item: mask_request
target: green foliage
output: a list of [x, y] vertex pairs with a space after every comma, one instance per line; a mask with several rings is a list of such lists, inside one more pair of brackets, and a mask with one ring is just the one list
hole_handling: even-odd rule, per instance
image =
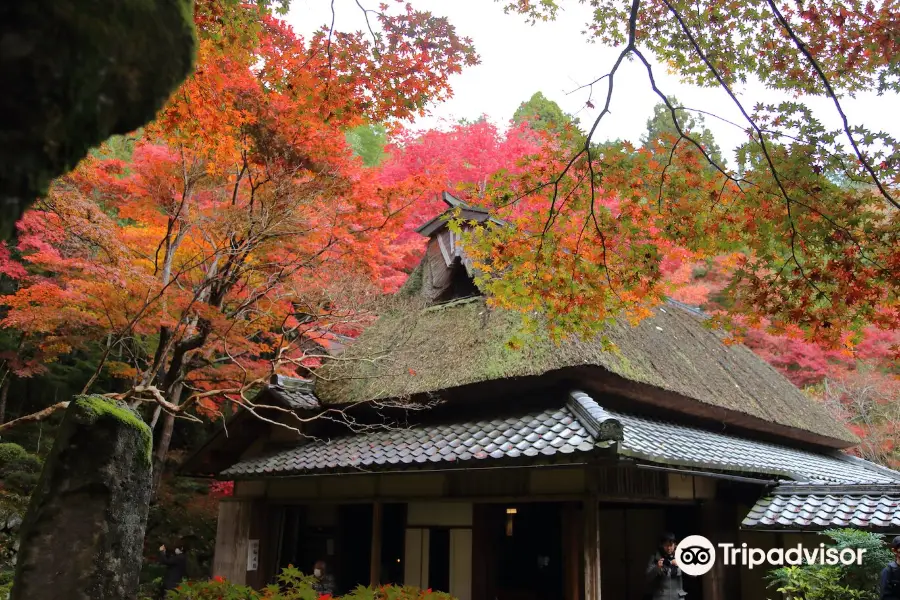
[[0, 491], [0, 498], [16, 495], [27, 498], [32, 492], [38, 481], [42, 465], [41, 459], [37, 456], [29, 453], [19, 445], [11, 443], [0, 443], [0, 481], [2, 481], [2, 491]]
[[31, 494], [37, 485], [42, 467], [42, 461], [38, 456], [29, 453], [19, 445], [12, 443], [0, 443], [0, 599], [8, 597], [14, 571], [14, 560], [17, 554], [19, 526], [26, 511]]
[[363, 125], [350, 129], [346, 134], [346, 138], [347, 142], [351, 147], [355, 155], [361, 158], [366, 166], [371, 167], [379, 165], [384, 159], [386, 155], [385, 150], [385, 146], [387, 142], [387, 132], [385, 126], [378, 124], [372, 125]]
[[141, 136], [142, 130], [138, 130], [134, 134], [128, 135], [114, 135], [108, 139], [100, 146], [91, 150], [91, 154], [96, 157], [102, 159], [115, 159], [127, 162], [131, 160], [134, 152], [135, 143]]
[[548, 130], [561, 133], [569, 126], [577, 130], [580, 123], [578, 118], [564, 112], [556, 102], [548, 99], [540, 92], [536, 92], [529, 100], [521, 103], [514, 113], [512, 120], [517, 125], [527, 121], [530, 127], [535, 130], [542, 131]]
[[[166, 600], [317, 600], [321, 597], [313, 588], [314, 578], [304, 574], [294, 567], [288, 567], [279, 575], [277, 584], [271, 585], [260, 591], [256, 591], [246, 586], [237, 585], [219, 578], [203, 582], [187, 582], [167, 594]], [[407, 586], [386, 585], [375, 589], [361, 586], [343, 596], [341, 600], [453, 600], [449, 594]]]
[[[661, 102], [654, 105], [653, 114], [647, 122], [647, 132], [641, 136], [641, 143], [646, 147], [650, 147], [656, 144], [662, 144], [666, 153], [671, 149], [672, 143], [680, 137], [672, 116], [672, 112], [665, 103]], [[705, 125], [704, 115], [681, 109], [675, 111], [681, 131], [703, 146], [709, 156], [718, 164], [724, 164], [721, 155], [721, 150], [712, 133]], [[667, 98], [670, 105], [677, 109], [683, 106], [675, 97], [671, 96]], [[683, 140], [681, 144], [689, 144], [688, 140]]]
[[806, 600], [878, 600], [878, 583], [881, 570], [892, 558], [890, 551], [886, 548], [880, 536], [872, 533], [850, 529], [824, 531], [834, 542], [827, 548], [835, 548], [839, 551], [847, 548], [855, 550], [866, 549], [861, 565], [822, 565], [818, 564], [782, 567], [774, 570], [767, 576], [770, 582], [770, 587], [774, 587], [789, 599]]

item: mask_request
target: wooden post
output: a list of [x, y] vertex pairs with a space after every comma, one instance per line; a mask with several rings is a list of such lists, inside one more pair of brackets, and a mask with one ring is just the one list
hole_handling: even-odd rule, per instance
[[219, 504], [215, 551], [213, 563], [213, 576], [220, 576], [236, 584], [245, 585], [247, 578], [247, 558], [252, 509], [250, 501], [232, 500], [221, 500]]
[[584, 522], [584, 558], [585, 562], [584, 575], [585, 581], [584, 586], [585, 600], [601, 600], [600, 549], [599, 504], [596, 494], [591, 494], [586, 497], [583, 508]]
[[379, 501], [373, 502], [372, 525], [372, 532], [370, 562], [370, 586], [374, 588], [380, 585], [381, 581], [381, 558], [382, 540], [383, 518], [383, 503]]
[[[721, 542], [735, 542], [737, 533], [732, 524], [731, 512], [728, 507], [719, 500], [711, 499], [703, 503], [700, 508], [702, 517], [703, 529], [703, 534], [715, 545]], [[703, 594], [704, 600], [724, 600], [733, 596], [729, 589], [734, 586], [729, 584], [729, 572], [739, 572], [739, 569], [725, 569], [722, 557], [717, 555], [713, 568], [706, 574], [702, 576]]]
[[563, 505], [562, 512], [563, 563], [564, 577], [564, 600], [580, 600], [580, 579], [582, 556], [582, 542], [579, 534], [581, 529], [580, 524], [579, 506], [577, 502], [568, 502]]

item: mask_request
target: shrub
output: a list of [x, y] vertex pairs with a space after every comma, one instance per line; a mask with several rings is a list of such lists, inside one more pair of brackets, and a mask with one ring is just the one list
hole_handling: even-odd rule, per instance
[[0, 443], [0, 467], [8, 463], [18, 459], [25, 458], [28, 454], [26, 450], [17, 444], [11, 443]]
[[339, 599], [328, 596], [320, 596], [313, 588], [313, 577], [305, 575], [293, 567], [288, 567], [279, 575], [277, 584], [270, 585], [261, 591], [257, 591], [245, 586], [236, 585], [218, 577], [206, 582], [185, 582], [166, 596], [166, 600], [326, 600], [392, 600], [454, 600], [449, 594], [405, 586], [387, 585], [375, 589], [361, 586]]
[[768, 576], [770, 587], [774, 587], [789, 599], [806, 600], [879, 600], [878, 584], [881, 570], [893, 558], [879, 535], [854, 529], [826, 530], [824, 534], [831, 538], [834, 542], [826, 547], [841, 550], [846, 548], [866, 550], [861, 565], [812, 565], [790, 566], [774, 569]]
[[25, 497], [30, 496], [39, 479], [42, 464], [40, 458], [35, 455], [29, 453], [19, 445], [11, 443], [0, 443], [0, 481], [5, 492]]

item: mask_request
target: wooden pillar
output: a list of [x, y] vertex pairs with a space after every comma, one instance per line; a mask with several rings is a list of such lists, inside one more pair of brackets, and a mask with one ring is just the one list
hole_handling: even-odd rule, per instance
[[449, 567], [450, 583], [449, 593], [457, 600], [472, 600], [473, 582], [472, 560], [473, 530], [468, 528], [455, 528], [450, 530], [450, 563]]
[[576, 502], [568, 502], [563, 505], [562, 514], [563, 571], [564, 575], [564, 600], [580, 600], [581, 594], [581, 568], [583, 552], [583, 543], [581, 537], [581, 522], [580, 505]]
[[[718, 500], [711, 499], [704, 502], [700, 508], [701, 513], [702, 533], [716, 546], [721, 542], [737, 542], [737, 532], [733, 526], [733, 510], [729, 510], [729, 506]], [[725, 567], [721, 556], [717, 556], [714, 566], [708, 573], [702, 576], [703, 594], [704, 600], [726, 600], [733, 597], [733, 591], [728, 591], [735, 586], [729, 582], [729, 575], [739, 571], [738, 569]]]
[[378, 587], [381, 583], [381, 559], [383, 528], [383, 503], [379, 501], [373, 502], [371, 547], [370, 560], [370, 586], [374, 588]]
[[596, 495], [592, 494], [586, 497], [583, 508], [584, 536], [584, 588], [585, 600], [601, 600], [600, 547], [599, 502]]
[[215, 552], [213, 562], [213, 576], [220, 576], [233, 583], [243, 585], [247, 584], [247, 559], [252, 511], [251, 501], [242, 500], [222, 499], [219, 504]]

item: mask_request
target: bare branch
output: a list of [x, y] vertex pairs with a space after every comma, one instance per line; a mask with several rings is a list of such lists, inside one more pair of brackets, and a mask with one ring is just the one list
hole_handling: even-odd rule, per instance
[[60, 410], [66, 409], [69, 405], [69, 401], [65, 401], [54, 404], [40, 411], [0, 424], [0, 432], [2, 432], [22, 424], [32, 423], [45, 420]]

